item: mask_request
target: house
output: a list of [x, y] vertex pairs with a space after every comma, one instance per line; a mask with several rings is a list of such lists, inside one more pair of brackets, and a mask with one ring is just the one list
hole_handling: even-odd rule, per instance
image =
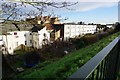
[[106, 24], [106, 27], [114, 29], [114, 25], [112, 24]]
[[0, 35], [0, 50], [2, 50], [3, 40], [2, 35]]
[[88, 33], [93, 34], [96, 32], [97, 25], [91, 25], [81, 24], [83, 25], [75, 24], [64, 24], [64, 40], [68, 40], [70, 38], [74, 38], [80, 35], [83, 36], [81, 35], [90, 34]]
[[101, 32], [105, 29], [103, 28], [106, 28], [106, 25], [97, 24], [97, 32]]
[[53, 28], [53, 32], [52, 30], [51, 35], [50, 37], [52, 41], [53, 39], [53, 41], [59, 39], [63, 39], [64, 37], [64, 24], [52, 24]]
[[49, 26], [43, 27], [44, 26], [41, 27], [35, 26], [30, 30], [32, 31], [17, 31], [7, 32], [7, 34], [2, 35], [0, 39], [1, 40], [3, 41], [0, 41], [1, 45], [3, 43], [7, 49], [9, 54], [14, 54], [14, 50], [18, 49], [19, 48], [21, 44], [25, 45], [29, 47], [40, 48], [42, 48], [42, 45], [45, 45], [49, 43], [50, 41], [50, 31], [49, 33], [50, 29], [50, 28], [47, 27]]
[[14, 54], [14, 50], [18, 48], [21, 44], [31, 47], [32, 46], [31, 39], [32, 41], [32, 37], [31, 32], [27, 31], [14, 31], [12, 32], [7, 32], [7, 34], [2, 35], [4, 45], [5, 45], [9, 53], [10, 54]]
[[[41, 28], [36, 25], [33, 25], [35, 26], [31, 29], [32, 35], [32, 39], [33, 47], [36, 48], [42, 48], [43, 45], [49, 44], [50, 40], [50, 33], [47, 25], [46, 27], [42, 26], [41, 27], [43, 28]], [[48, 30], [47, 31], [47, 29], [48, 29]]]
[[3, 43], [2, 35], [0, 35], [0, 46], [4, 44]]
[[58, 17], [52, 17], [50, 21], [51, 21], [51, 24], [60, 24], [60, 21]]
[[82, 29], [80, 30], [84, 32], [82, 33], [85, 34], [90, 34], [88, 33], [94, 34], [96, 31], [97, 25], [83, 25], [83, 28], [82, 26], [83, 30]]
[[90, 34], [88, 33], [93, 34], [96, 32], [97, 25], [93, 25], [79, 24], [53, 24], [53, 28], [54, 28], [53, 32], [51, 32], [51, 37], [49, 37], [53, 40], [61, 39], [68, 40], [70, 39], [68, 38], [74, 38], [78, 36], [83, 36], [81, 35]]
[[52, 24], [60, 24], [60, 21], [58, 17], [45, 16], [39, 16], [41, 15], [37, 16], [33, 17], [35, 18], [28, 17], [30, 18], [26, 18], [26, 21], [31, 23], [34, 24], [42, 24], [43, 26], [47, 23], [45, 22], [48, 22]]

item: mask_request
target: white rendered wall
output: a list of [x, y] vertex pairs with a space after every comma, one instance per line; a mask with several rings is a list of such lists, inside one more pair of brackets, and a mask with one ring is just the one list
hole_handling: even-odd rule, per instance
[[[32, 36], [27, 34], [31, 33], [28, 31], [12, 31], [14, 32], [9, 32], [8, 31], [9, 35], [3, 35], [3, 40], [5, 44], [5, 46], [6, 46], [9, 53], [12, 54], [13, 54], [13, 52], [16, 48], [22, 44], [25, 45], [25, 40], [27, 42], [26, 46], [30, 46], [33, 44], [30, 44], [30, 40], [32, 39]], [[16, 33], [16, 34], [15, 35], [15, 33]]]
[[97, 26], [95, 25], [77, 25], [71, 24], [73, 25], [65, 24], [64, 27], [64, 40], [66, 40], [70, 38], [75, 38], [76, 36], [88, 34], [89, 33], [94, 34], [96, 31]]
[[[39, 38], [39, 48], [41, 48], [43, 43], [43, 39], [47, 39], [50, 43], [50, 34], [46, 29], [46, 27], [44, 27], [44, 28], [39, 31], [38, 30]], [[45, 33], [46, 37], [44, 37], [44, 35]]]

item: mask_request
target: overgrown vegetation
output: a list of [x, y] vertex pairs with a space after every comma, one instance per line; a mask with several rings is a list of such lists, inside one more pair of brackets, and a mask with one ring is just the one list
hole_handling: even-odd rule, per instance
[[[109, 31], [95, 34], [87, 34], [84, 36], [80, 38], [76, 38], [78, 39], [74, 38], [70, 40], [75, 46], [77, 50], [78, 49], [79, 49], [94, 43], [102, 39], [103, 38], [107, 37], [109, 35], [113, 34], [113, 32], [112, 34], [113, 30], [111, 30], [108, 32]], [[114, 31], [114, 33], [115, 33], [115, 32]]]
[[118, 80], [120, 79], [120, 71], [119, 69]]
[[118, 21], [115, 25], [115, 30], [116, 32], [120, 31], [120, 23]]
[[[62, 58], [63, 56], [75, 50], [75, 48], [74, 44], [73, 44], [70, 42], [59, 41], [55, 41], [55, 42], [49, 45], [43, 46], [43, 48], [38, 50], [38, 52], [39, 52], [42, 59], [46, 61], [46, 60], [50, 60]], [[65, 51], [66, 51], [66, 52], [65, 53]]]
[[[95, 55], [106, 46], [114, 39], [119, 35], [120, 35], [120, 32], [119, 32], [117, 33], [116, 33], [105, 38], [104, 38], [98, 42], [90, 45], [82, 49], [75, 51], [70, 54], [66, 55], [65, 57], [60, 59], [60, 60], [55, 61], [51, 63], [49, 63], [49, 61], [47, 66], [46, 63], [43, 63], [44, 68], [43, 66], [41, 69], [40, 65], [41, 66], [43, 65], [38, 64], [38, 65], [34, 67], [29, 70], [17, 75], [17, 76], [14, 77], [17, 78], [39, 78], [44, 79], [49, 78], [58, 79], [62, 80], [60, 79], [64, 79], [68, 77], [72, 74], [79, 68], [83, 65]], [[40, 67], [37, 67], [38, 66]]]

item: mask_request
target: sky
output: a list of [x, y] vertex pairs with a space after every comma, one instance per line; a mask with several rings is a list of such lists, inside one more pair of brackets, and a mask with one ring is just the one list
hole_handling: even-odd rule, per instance
[[59, 11], [56, 13], [60, 15], [68, 18], [68, 21], [66, 22], [77, 22], [82, 21], [86, 23], [113, 23], [117, 21], [118, 21], [118, 3], [106, 2], [83, 2], [79, 3], [75, 6], [77, 7], [73, 7], [77, 10], [69, 11]]
[[[116, 0], [108, 0], [110, 1], [104, 0], [99, 1], [101, 0], [94, 1], [96, 0], [78, 0], [78, 4], [77, 2], [77, 4], [70, 7], [68, 8], [70, 9], [74, 9], [72, 10], [68, 10], [64, 8], [60, 9], [57, 9], [52, 7], [48, 7], [46, 11], [48, 11], [43, 13], [44, 15], [48, 15], [52, 13], [53, 11], [54, 13], [55, 14], [51, 14], [57, 16], [61, 19], [61, 22], [78, 22], [82, 21], [86, 23], [99, 23], [104, 24], [109, 23], [107, 24], [112, 23], [114, 23], [118, 21], [118, 1]], [[22, 8], [21, 11], [24, 11], [29, 12], [30, 9], [31, 11], [31, 9], [37, 12], [38, 11], [30, 6], [26, 7], [28, 8]], [[60, 1], [68, 1], [68, 0], [59, 0]], [[67, 20], [63, 20], [66, 18], [67, 18]], [[54, 0], [49, 0], [52, 1], [56, 1]], [[69, 0], [70, 1], [74, 1], [73, 0]], [[76, 2], [77, 0], [74, 0]]]

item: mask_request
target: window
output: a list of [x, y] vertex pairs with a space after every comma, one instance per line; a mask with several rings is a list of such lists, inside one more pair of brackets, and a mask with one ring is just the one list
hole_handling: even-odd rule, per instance
[[44, 32], [43, 36], [46, 37], [46, 34]]
[[32, 35], [32, 33], [29, 34]]
[[17, 35], [17, 32], [14, 32], [14, 35]]
[[38, 34], [35, 34], [36, 37]]
[[32, 43], [32, 40], [30, 40], [30, 43]]
[[69, 32], [66, 32], [66, 34], [69, 34]]
[[8, 48], [11, 50], [11, 47]]
[[25, 41], [25, 45], [27, 45], [27, 41]]
[[26, 34], [23, 35], [26, 36]]

